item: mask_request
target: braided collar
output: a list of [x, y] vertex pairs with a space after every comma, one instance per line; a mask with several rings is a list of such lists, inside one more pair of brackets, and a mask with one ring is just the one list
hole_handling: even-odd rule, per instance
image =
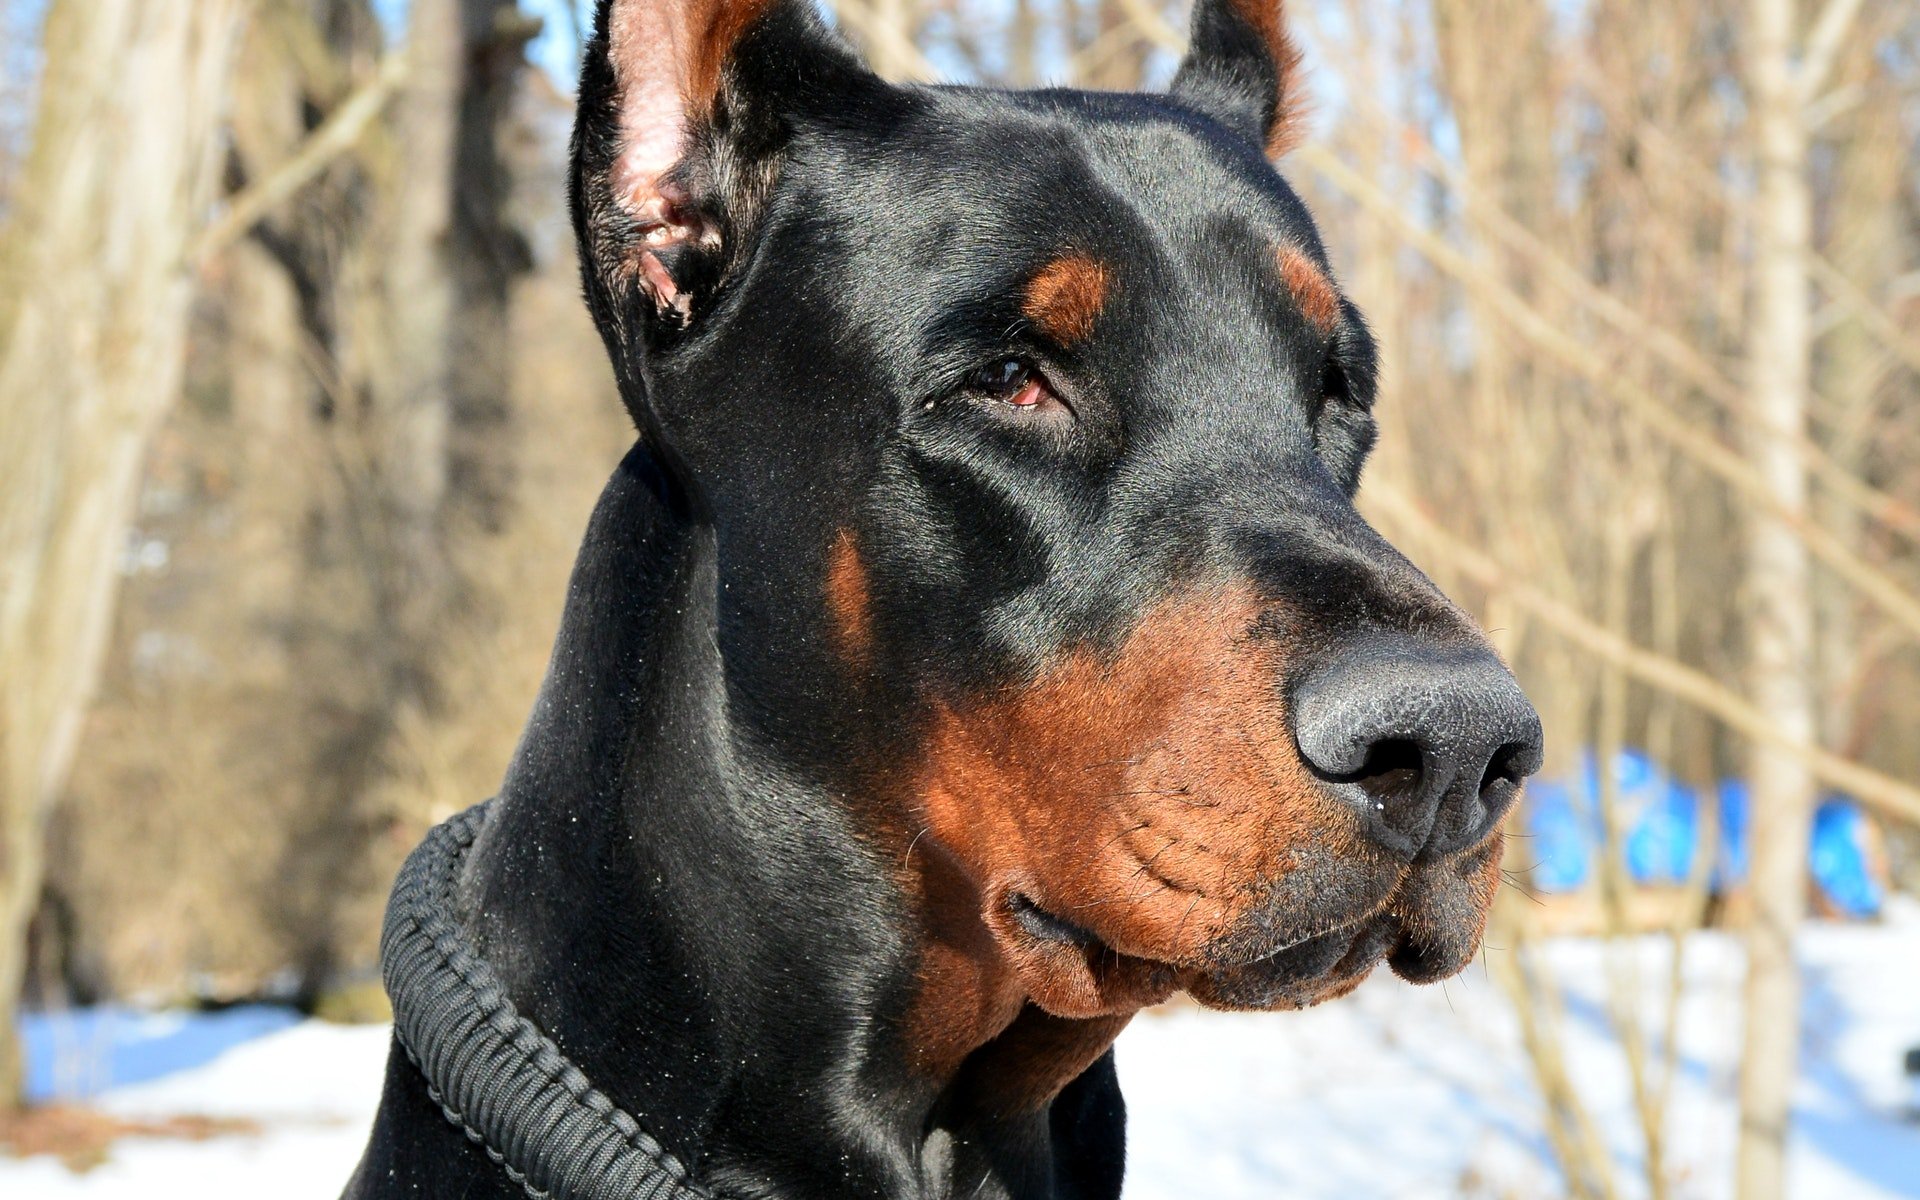
[[461, 859], [485, 824], [490, 802], [478, 805], [432, 829], [403, 865], [389, 900], [381, 940], [382, 974], [394, 1010], [396, 1040], [425, 1078], [430, 1095], [445, 1115], [535, 1200], [718, 1200], [693, 1180], [688, 1169], [588, 1080], [530, 1020], [520, 1016], [454, 916], [453, 895]]

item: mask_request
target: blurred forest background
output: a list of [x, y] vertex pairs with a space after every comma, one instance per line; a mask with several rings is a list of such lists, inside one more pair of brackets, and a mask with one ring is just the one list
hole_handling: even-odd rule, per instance
[[[0, 1030], [15, 996], [35, 1005], [282, 997], [349, 1012], [372, 976], [378, 916], [392, 871], [428, 825], [491, 793], [535, 692], [585, 513], [632, 436], [578, 294], [563, 195], [572, 65], [592, 13], [559, 0], [0, 0]], [[1764, 1197], [1794, 1067], [1793, 930], [1808, 907], [1807, 828], [1818, 795], [1844, 791], [1871, 813], [1894, 885], [1920, 888], [1920, 390], [1920, 5], [1886, 0], [1291, 0], [1317, 103], [1311, 140], [1281, 165], [1318, 214], [1338, 267], [1384, 346], [1383, 435], [1362, 505], [1386, 532], [1487, 623], [1541, 707], [1561, 775], [1635, 746], [1679, 782], [1744, 779], [1751, 795], [1750, 871], [1738, 887], [1716, 885], [1711, 842], [1652, 906], [1621, 868], [1613, 773], [1599, 772], [1597, 813], [1608, 846], [1585, 893], [1604, 933], [1738, 925], [1750, 950], [1741, 1193]], [[1181, 0], [834, 0], [837, 23], [892, 77], [1131, 88], [1170, 79], [1187, 19]], [[1616, 1185], [1551, 1037], [1556, 998], [1529, 965], [1551, 909], [1529, 901], [1527, 839], [1518, 838], [1488, 967], [1525, 1013], [1553, 1142], [1574, 1196], [1612, 1196]], [[1645, 1125], [1649, 1187], [1658, 1196], [1672, 1005], [1649, 1012], [1626, 981], [1613, 1012]], [[0, 1051], [0, 1096], [17, 1092], [18, 1058]]]

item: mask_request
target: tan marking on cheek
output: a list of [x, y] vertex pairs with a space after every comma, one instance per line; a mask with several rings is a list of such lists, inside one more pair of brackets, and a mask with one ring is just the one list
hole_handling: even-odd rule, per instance
[[1057, 1016], [1087, 1018], [1129, 1010], [1170, 990], [1160, 964], [1198, 960], [1309, 847], [1322, 855], [1362, 854], [1356, 816], [1326, 796], [1298, 759], [1278, 691], [1283, 649], [1248, 632], [1263, 606], [1244, 592], [1185, 597], [1152, 610], [1110, 662], [1086, 650], [1071, 654], [1037, 682], [976, 703], [937, 708], [918, 787], [929, 840], [938, 842], [981, 892], [983, 917], [1001, 947], [1021, 944], [1002, 905], [1009, 891], [1023, 891], [1051, 913], [1089, 929], [1104, 945], [1090, 954], [1065, 945], [1015, 951], [1009, 963], [1032, 998]]
[[1052, 338], [1064, 345], [1073, 345], [1090, 337], [1108, 296], [1110, 281], [1106, 267], [1092, 258], [1076, 254], [1056, 259], [1036, 274], [1026, 288], [1023, 313]]
[[[1034, 1010], [1085, 1030], [1166, 999], [1181, 983], [1175, 962], [1202, 962], [1296, 864], [1374, 860], [1355, 813], [1326, 794], [1298, 759], [1279, 687], [1291, 649], [1280, 639], [1255, 632], [1255, 622], [1272, 607], [1242, 588], [1170, 599], [1147, 613], [1116, 653], [1070, 652], [1034, 682], [989, 695], [937, 704], [908, 788], [918, 816], [902, 875], [926, 922], [917, 987], [901, 1029], [909, 1060], [924, 1077], [950, 1079], [976, 1053], [996, 1055], [997, 1069], [1032, 1082], [1004, 1091], [998, 1103], [1017, 1104], [1061, 1086], [1072, 1055], [1037, 1052], [1031, 1073], [999, 1046], [1020, 1044], [1009, 1023]], [[1023, 937], [1006, 901], [1014, 891], [1089, 931], [1101, 944], [1083, 947]]]
[[871, 666], [874, 646], [869, 578], [853, 534], [843, 529], [837, 536], [830, 552], [826, 582], [827, 605], [832, 621], [832, 634], [836, 650], [848, 665], [864, 670]]
[[1302, 55], [1291, 34], [1285, 11], [1285, 0], [1231, 0], [1236, 12], [1247, 22], [1266, 45], [1275, 66], [1276, 78], [1275, 114], [1269, 128], [1265, 150], [1270, 158], [1278, 158], [1293, 150], [1304, 137], [1306, 120], [1302, 98]]
[[1331, 333], [1337, 324], [1340, 312], [1340, 296], [1321, 268], [1304, 252], [1294, 247], [1282, 245], [1276, 253], [1282, 282], [1308, 322], [1323, 334]]
[[910, 1066], [925, 1077], [950, 1079], [974, 1049], [999, 1035], [1016, 1019], [1024, 1003], [1022, 990], [980, 915], [985, 902], [977, 882], [943, 845], [922, 836], [913, 840], [908, 865], [918, 871], [920, 910], [924, 934], [917, 990], [903, 1030]]

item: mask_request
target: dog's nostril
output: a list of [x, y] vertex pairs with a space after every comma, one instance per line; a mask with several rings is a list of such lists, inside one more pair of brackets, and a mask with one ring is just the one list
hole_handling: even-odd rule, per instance
[[1513, 803], [1525, 778], [1540, 766], [1541, 742], [1538, 717], [1511, 675], [1493, 654], [1471, 644], [1455, 647], [1427, 643], [1405, 635], [1380, 634], [1362, 640], [1300, 681], [1291, 697], [1296, 740], [1305, 764], [1338, 794], [1366, 810], [1366, 830], [1379, 845], [1396, 853], [1437, 857], [1456, 853], [1483, 840]]
[[1361, 768], [1349, 779], [1365, 793], [1378, 812], [1392, 811], [1417, 798], [1420, 792], [1424, 769], [1423, 755], [1419, 745], [1408, 738], [1384, 739], [1369, 747]]
[[1481, 776], [1478, 790], [1479, 808], [1476, 824], [1482, 834], [1501, 820], [1518, 797], [1525, 780], [1540, 767], [1541, 749], [1537, 738], [1524, 741], [1507, 742], [1494, 752]]
[[1535, 768], [1528, 764], [1529, 760], [1539, 756], [1532, 746], [1517, 742], [1510, 742], [1500, 747], [1490, 759], [1480, 782], [1480, 793], [1485, 796], [1501, 785], [1518, 788]]

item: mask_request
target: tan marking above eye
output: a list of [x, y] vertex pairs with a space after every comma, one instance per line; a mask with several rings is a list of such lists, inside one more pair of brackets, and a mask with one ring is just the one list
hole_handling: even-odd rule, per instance
[[1063, 345], [1073, 345], [1090, 337], [1110, 292], [1110, 277], [1107, 268], [1095, 259], [1082, 254], [1068, 254], [1049, 263], [1034, 276], [1026, 288], [1023, 307], [1024, 314], [1049, 336]]
[[1322, 333], [1331, 333], [1338, 322], [1340, 311], [1339, 293], [1320, 266], [1302, 250], [1289, 245], [1282, 245], [1277, 250], [1277, 260], [1282, 282], [1309, 324]]
[[871, 665], [873, 650], [873, 636], [870, 588], [866, 569], [853, 534], [843, 529], [837, 536], [830, 552], [826, 582], [826, 596], [836, 651], [850, 665], [863, 670]]

